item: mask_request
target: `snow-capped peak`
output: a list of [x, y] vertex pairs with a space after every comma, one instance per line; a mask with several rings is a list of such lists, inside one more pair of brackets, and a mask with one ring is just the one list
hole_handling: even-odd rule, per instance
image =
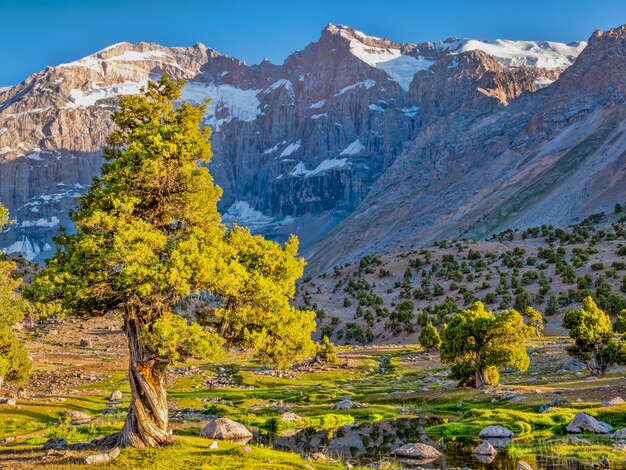
[[437, 48], [442, 51], [461, 52], [480, 50], [494, 57], [502, 64], [506, 66], [530, 66], [551, 69], [565, 67], [569, 67], [587, 44], [584, 40], [566, 44], [548, 41], [519, 41], [496, 39], [498, 40], [454, 39], [438, 43]]

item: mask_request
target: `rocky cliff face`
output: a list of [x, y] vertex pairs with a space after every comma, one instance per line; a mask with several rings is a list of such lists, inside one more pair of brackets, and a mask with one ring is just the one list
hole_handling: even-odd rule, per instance
[[[39, 261], [52, 253], [51, 238], [60, 225], [68, 225], [67, 211], [98, 170], [105, 138], [111, 129], [110, 115], [121, 95], [137, 93], [141, 86], [165, 73], [188, 80], [181, 99], [192, 103], [212, 98], [204, 122], [214, 128], [212, 142], [215, 155], [210, 168], [225, 194], [220, 206], [226, 222], [236, 221], [278, 239], [294, 231], [309, 253], [322, 253], [316, 247], [334, 227], [340, 235], [379, 223], [392, 227], [414, 227], [414, 207], [421, 203], [404, 198], [421, 187], [433, 194], [448, 190], [453, 201], [451, 185], [475, 166], [473, 153], [461, 164], [466, 147], [475, 152], [504, 148], [510, 143], [498, 133], [511, 133], [501, 119], [517, 119], [516, 135], [509, 138], [522, 142], [523, 125], [542, 135], [553, 131], [539, 113], [526, 117], [523, 103], [548, 103], [552, 94], [540, 89], [557, 80], [548, 90], [560, 88], [558, 77], [586, 46], [584, 42], [569, 44], [504, 41], [447, 40], [439, 43], [403, 44], [368, 36], [344, 26], [327, 25], [318, 41], [289, 56], [280, 67], [265, 61], [253, 67], [200, 45], [186, 48], [168, 48], [153, 44], [118, 44], [76, 62], [50, 67], [7, 89], [0, 90], [0, 201], [8, 206], [16, 223], [0, 237], [0, 246]], [[358, 253], [356, 236], [351, 245], [316, 263], [318, 267]], [[461, 221], [440, 212], [436, 221], [449, 229]], [[361, 239], [366, 249], [389, 245], [383, 232], [379, 241]], [[604, 43], [607, 33], [591, 39], [595, 49], [616, 49]], [[390, 213], [370, 219], [368, 211], [377, 206]], [[602, 81], [595, 80], [598, 94], [608, 93]], [[562, 105], [555, 96], [554, 107]]]
[[[443, 81], [428, 81], [426, 76], [417, 76], [411, 86], [424, 111], [428, 109], [429, 122], [423, 125], [387, 171], [381, 176], [355, 212], [309, 252], [315, 269], [326, 269], [340, 261], [355, 259], [364, 254], [419, 246], [441, 238], [480, 237], [511, 227], [524, 228], [543, 224], [566, 225], [580, 220], [591, 213], [612, 210], [613, 204], [626, 200], [626, 105], [626, 30], [625, 26], [602, 33], [596, 32], [573, 65], [548, 87], [532, 93], [517, 92], [527, 78], [515, 79], [509, 71], [497, 70], [500, 65], [481, 60], [485, 70], [481, 78], [460, 71]], [[470, 67], [471, 74], [481, 68]], [[454, 93], [455, 87], [466, 91]]]

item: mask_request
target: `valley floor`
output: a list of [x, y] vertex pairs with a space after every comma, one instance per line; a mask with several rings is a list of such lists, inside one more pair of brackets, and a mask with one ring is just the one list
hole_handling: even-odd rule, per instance
[[[618, 428], [626, 427], [626, 405], [602, 406], [603, 401], [626, 396], [625, 369], [615, 369], [603, 378], [593, 379], [563, 352], [569, 339], [556, 336], [534, 340], [530, 347], [531, 366], [527, 372], [503, 373], [499, 388], [483, 391], [457, 389], [435, 354], [422, 351], [418, 346], [341, 347], [339, 367], [302, 366], [281, 373], [259, 365], [241, 353], [231, 353], [222, 364], [183, 364], [171, 370], [169, 392], [172, 423], [178, 440], [170, 447], [157, 450], [136, 451], [125, 449], [114, 463], [102, 465], [111, 468], [298, 468], [307, 469], [346, 468], [347, 462], [359, 466], [391, 460], [388, 454], [402, 443], [423, 441], [442, 449], [447, 455], [447, 466], [484, 468], [484, 464], [463, 450], [475, 446], [481, 429], [490, 424], [502, 424], [515, 432], [515, 440], [493, 463], [498, 469], [514, 468], [520, 457], [536, 468], [546, 468], [546, 458], [560, 462], [555, 468], [564, 468], [571, 462], [592, 463], [606, 456], [617, 469], [626, 459], [626, 451], [607, 436], [581, 435], [578, 443], [567, 436], [564, 426], [581, 410]], [[71, 443], [84, 442], [121, 428], [129, 398], [125, 368], [126, 358], [124, 338], [116, 320], [99, 319], [86, 324], [67, 322], [22, 332], [36, 364], [30, 381], [16, 406], [0, 404], [0, 468], [73, 468], [88, 451], [52, 452], [48, 456], [41, 446], [51, 437], [62, 437]], [[217, 449], [209, 448], [212, 441], [197, 436], [210, 415], [224, 415], [255, 430], [255, 439], [246, 445], [219, 441]], [[65, 413], [80, 410], [93, 418], [88, 424], [73, 426]], [[361, 404], [350, 409], [330, 410], [343, 396]], [[119, 405], [111, 404], [106, 397], [118, 388], [125, 396]], [[294, 413], [302, 419], [295, 422], [284, 419], [284, 413]]]

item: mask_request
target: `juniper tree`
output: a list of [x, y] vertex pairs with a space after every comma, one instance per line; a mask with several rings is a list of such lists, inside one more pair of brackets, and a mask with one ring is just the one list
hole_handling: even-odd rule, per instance
[[435, 326], [429, 321], [421, 330], [418, 340], [420, 344], [424, 349], [428, 350], [440, 347], [441, 341], [439, 334]]
[[[570, 330], [569, 334], [575, 343], [567, 348], [568, 353], [573, 357], [582, 361], [593, 375], [603, 375], [611, 365], [626, 363], [624, 351], [626, 345], [622, 342], [618, 344], [615, 340], [614, 330], [609, 316], [598, 308], [592, 297], [588, 296], [584, 299], [580, 308], [569, 310], [563, 317], [562, 326]], [[622, 319], [620, 315], [616, 324], [618, 332], [623, 330]]]
[[451, 377], [460, 381], [459, 385], [480, 388], [497, 384], [499, 379], [498, 369], [513, 368], [523, 371], [529, 367], [529, 358], [526, 352], [526, 342], [532, 330], [524, 324], [522, 316], [514, 310], [505, 310], [498, 315], [486, 310], [483, 304], [477, 301], [467, 309], [455, 314], [449, 322], [440, 331], [441, 341], [440, 355], [442, 362], [451, 366]]
[[[25, 347], [19, 341], [12, 328], [15, 324], [23, 318], [27, 305], [17, 292], [22, 280], [14, 278], [13, 273], [16, 267], [15, 263], [0, 258], [0, 387], [4, 381], [20, 383], [27, 379], [31, 364]], [[0, 233], [8, 221], [8, 211], [0, 204]]]
[[[207, 106], [183, 104], [175, 105], [184, 83], [164, 76], [156, 83], [150, 82], [141, 95], [123, 97], [112, 119], [118, 128], [109, 135], [101, 176], [96, 179], [70, 215], [76, 227], [76, 234], [62, 234], [56, 238], [57, 251], [34, 282], [29, 295], [41, 305], [53, 306], [58, 312], [88, 318], [113, 312], [121, 314], [130, 352], [129, 375], [132, 397], [125, 424], [120, 432], [103, 440], [102, 445], [156, 447], [171, 441], [165, 385], [166, 368], [174, 361], [190, 357], [211, 357], [218, 353], [222, 345], [241, 345], [254, 350], [261, 360], [283, 366], [314, 351], [310, 335], [315, 326], [313, 312], [295, 310], [288, 302], [295, 295], [295, 280], [303, 274], [304, 261], [295, 257], [298, 243], [294, 236], [282, 246], [235, 226], [229, 231], [221, 224], [216, 205], [222, 191], [214, 182], [206, 167], [211, 155], [210, 128], [200, 126]], [[211, 326], [204, 328], [179, 316], [176, 303], [192, 294], [206, 300], [204, 318]]]

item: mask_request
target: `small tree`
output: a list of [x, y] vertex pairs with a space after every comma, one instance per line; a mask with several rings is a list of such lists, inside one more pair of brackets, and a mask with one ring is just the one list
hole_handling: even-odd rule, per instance
[[339, 360], [337, 353], [337, 349], [335, 345], [333, 345], [328, 336], [323, 336], [322, 340], [317, 347], [316, 360], [319, 362], [329, 364], [337, 364]]
[[[609, 316], [598, 308], [593, 298], [589, 296], [584, 299], [580, 308], [569, 310], [563, 317], [562, 326], [570, 330], [569, 335], [575, 343], [566, 349], [572, 357], [582, 360], [593, 375], [603, 375], [611, 365], [623, 363], [625, 359], [620, 355], [621, 348], [614, 340], [614, 333]], [[621, 322], [619, 328], [621, 329]]]
[[559, 311], [558, 297], [555, 295], [551, 295], [548, 300], [547, 305], [545, 311], [545, 315], [547, 316], [551, 316], [558, 315]]
[[[142, 95], [121, 97], [119, 110], [113, 114], [113, 121], [119, 128], [109, 136], [102, 173], [79, 201], [78, 209], [71, 214], [78, 233], [56, 237], [57, 252], [33, 283], [30, 295], [41, 304], [54, 305], [62, 312], [87, 318], [117, 312], [121, 314], [130, 352], [129, 374], [132, 399], [125, 423], [120, 432], [103, 440], [101, 446], [157, 447], [171, 441], [165, 385], [166, 369], [173, 361], [193, 356], [200, 358], [216, 355], [224, 343], [251, 348], [261, 360], [283, 366], [314, 352], [310, 334], [315, 329], [314, 312], [296, 310], [288, 304], [295, 294], [295, 281], [303, 274], [304, 260], [295, 258], [298, 243], [294, 236], [282, 247], [235, 225], [229, 232], [221, 223], [216, 205], [222, 190], [214, 184], [206, 166], [211, 156], [209, 128], [199, 128], [207, 106], [173, 105], [179, 99], [183, 80], [173, 81], [164, 75], [157, 83], [150, 82]], [[178, 316], [177, 302], [190, 294], [207, 301], [204, 319], [211, 318], [214, 326], [205, 329]]]
[[[4, 381], [10, 382], [21, 383], [27, 379], [31, 365], [26, 348], [19, 341], [12, 328], [15, 324], [23, 318], [27, 304], [18, 294], [17, 290], [21, 283], [20, 279], [15, 279], [12, 274], [15, 268], [15, 263], [0, 259], [0, 387]], [[9, 223], [7, 210], [0, 204], [0, 231]]]
[[505, 310], [497, 316], [486, 310], [482, 302], [475, 302], [471, 307], [454, 315], [448, 324], [444, 325], [440, 333], [442, 342], [440, 352], [440, 356], [443, 363], [451, 365], [451, 377], [460, 381], [458, 385], [480, 388], [497, 384], [499, 379], [498, 369], [513, 368], [523, 371], [529, 367], [529, 358], [526, 352], [526, 342], [530, 335], [530, 328], [524, 324], [522, 316], [514, 310]]
[[430, 322], [422, 328], [418, 339], [421, 346], [426, 350], [428, 350], [440, 347], [441, 341], [439, 334], [435, 326]]
[[534, 332], [534, 335], [538, 337], [542, 335], [542, 331], [544, 328], [543, 318], [541, 312], [531, 307], [527, 307], [524, 313], [524, 317], [525, 317], [529, 326], [533, 328]]

